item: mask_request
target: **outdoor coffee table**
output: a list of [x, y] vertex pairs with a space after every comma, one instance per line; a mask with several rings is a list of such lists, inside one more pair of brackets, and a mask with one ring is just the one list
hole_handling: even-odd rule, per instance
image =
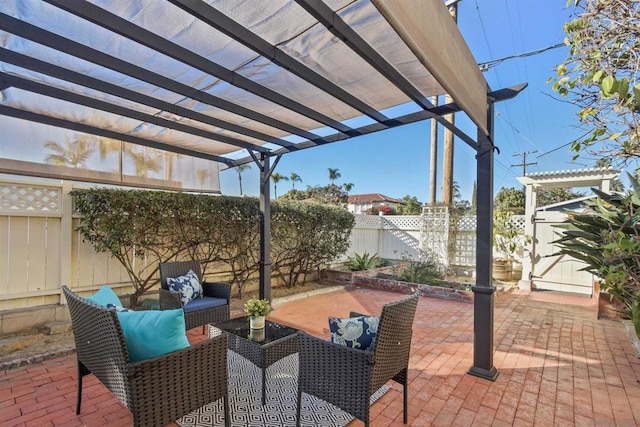
[[210, 337], [219, 335], [223, 332], [227, 334], [228, 348], [242, 356], [262, 370], [262, 405], [265, 405], [265, 393], [266, 369], [279, 360], [291, 354], [298, 352], [297, 341], [296, 337], [298, 330], [278, 323], [266, 320], [264, 329], [250, 329], [249, 317], [241, 317], [212, 324], [209, 330]]

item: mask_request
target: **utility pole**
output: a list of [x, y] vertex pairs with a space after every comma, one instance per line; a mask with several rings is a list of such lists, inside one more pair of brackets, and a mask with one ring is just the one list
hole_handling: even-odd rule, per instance
[[[435, 207], [436, 203], [436, 191], [437, 171], [438, 131], [438, 124], [435, 119], [431, 119], [431, 135], [430, 158], [430, 170], [429, 203], [430, 207]], [[432, 96], [431, 101], [434, 106], [438, 106], [438, 95]]]
[[528, 151], [520, 153], [513, 154], [514, 157], [522, 157], [522, 163], [517, 164], [513, 164], [510, 166], [515, 167], [517, 167], [522, 166], [523, 170], [522, 176], [526, 176], [526, 170], [527, 166], [533, 165], [537, 165], [537, 162], [533, 162], [527, 163], [527, 156], [538, 152], [537, 150], [533, 151]]
[[[444, 133], [443, 169], [443, 194], [442, 201], [444, 206], [452, 207], [453, 201], [453, 174], [454, 152], [454, 137], [453, 132], [445, 128]], [[455, 22], [457, 23], [457, 1], [451, 1], [447, 3], [450, 13]], [[452, 124], [455, 124], [455, 114], [448, 114], [443, 117]], [[444, 101], [445, 105], [453, 101], [453, 99], [447, 94]]]

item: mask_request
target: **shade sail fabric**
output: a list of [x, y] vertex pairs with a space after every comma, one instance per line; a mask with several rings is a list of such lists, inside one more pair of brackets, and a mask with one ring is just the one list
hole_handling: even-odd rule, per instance
[[[226, 1], [152, 0], [109, 1], [9, 0], [0, 3], [0, 80], [3, 88], [0, 113], [51, 125], [47, 118], [56, 118], [55, 125], [70, 128], [69, 122], [85, 125], [82, 130], [122, 140], [218, 161], [230, 168], [249, 155], [246, 150], [288, 152], [410, 122], [400, 116], [426, 108], [421, 100], [448, 92], [482, 130], [486, 132], [486, 82], [441, 0], [418, 1], [362, 0], [269, 0]], [[388, 116], [390, 108], [400, 106], [396, 116]], [[429, 118], [427, 114], [410, 120]]]

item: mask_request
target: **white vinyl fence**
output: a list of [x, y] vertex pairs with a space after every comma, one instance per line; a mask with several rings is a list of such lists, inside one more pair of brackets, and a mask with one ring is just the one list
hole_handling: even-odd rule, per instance
[[[107, 253], [96, 253], [90, 245], [82, 242], [82, 238], [76, 230], [78, 218], [73, 216], [70, 192], [74, 189], [70, 181], [65, 181], [59, 184], [32, 182], [0, 180], [0, 310], [6, 310], [61, 303], [60, 284], [67, 284], [77, 291], [93, 291], [106, 283], [120, 289], [119, 293], [131, 292], [131, 285], [127, 274], [120, 264]], [[457, 233], [450, 238], [455, 238], [455, 247], [452, 258], [448, 257], [450, 216], [445, 208], [425, 208], [423, 215], [411, 216], [385, 216], [355, 215], [356, 224], [352, 232], [350, 249], [341, 261], [354, 254], [377, 253], [380, 258], [397, 260], [409, 257], [415, 259], [419, 258], [421, 250], [427, 250], [437, 255], [446, 265], [471, 270], [475, 268], [476, 217], [464, 217], [459, 220]]]
[[[454, 220], [446, 208], [438, 207], [435, 208], [424, 208], [422, 215], [410, 216], [388, 216], [354, 215], [356, 222], [351, 235], [351, 245], [343, 261], [356, 253], [360, 255], [366, 252], [370, 254], [376, 254], [381, 258], [393, 260], [400, 260], [404, 258], [419, 259], [422, 250], [436, 255], [444, 265], [465, 270], [475, 270], [476, 256], [476, 233], [477, 223], [476, 216], [463, 216], [458, 219], [458, 224], [454, 231], [450, 233], [450, 222]], [[514, 216], [513, 220], [524, 235], [524, 216]], [[451, 246], [452, 250], [447, 250]]]
[[73, 189], [70, 182], [51, 184], [38, 182], [0, 181], [0, 310], [6, 310], [61, 303], [61, 284], [66, 284], [78, 291], [92, 291], [107, 283], [117, 287], [122, 286], [130, 290], [131, 286], [126, 272], [117, 261], [105, 253], [96, 253], [90, 245], [82, 242], [82, 237], [75, 231], [77, 219], [73, 217], [71, 197], [68, 193]]

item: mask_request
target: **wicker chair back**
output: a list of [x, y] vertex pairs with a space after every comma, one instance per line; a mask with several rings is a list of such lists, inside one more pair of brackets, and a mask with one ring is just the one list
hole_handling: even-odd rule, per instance
[[202, 278], [201, 262], [197, 260], [190, 260], [186, 261], [159, 263], [161, 283], [162, 289], [168, 290], [167, 278], [175, 278], [186, 274], [190, 270], [194, 271], [202, 284]]

